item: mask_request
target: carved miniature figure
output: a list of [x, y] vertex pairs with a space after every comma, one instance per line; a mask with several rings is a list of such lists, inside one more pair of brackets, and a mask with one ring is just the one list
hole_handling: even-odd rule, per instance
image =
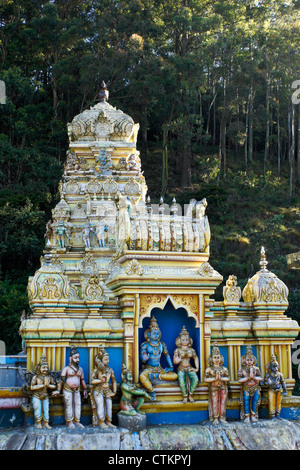
[[127, 170], [132, 171], [138, 171], [140, 174], [141, 168], [141, 162], [139, 156], [135, 154], [132, 154], [128, 157]]
[[[156, 401], [156, 396], [151, 380], [155, 379], [172, 381], [177, 379], [177, 374], [173, 370], [173, 365], [166, 346], [160, 339], [161, 337], [161, 332], [156, 321], [155, 317], [152, 317], [150, 321], [150, 327], [146, 330], [144, 335], [146, 340], [141, 346], [140, 351], [140, 357], [143, 363], [142, 371], [140, 374], [139, 379], [141, 383], [149, 393], [152, 401]], [[162, 353], [165, 355], [169, 367], [165, 369], [161, 368], [160, 361]]]
[[145, 398], [151, 399], [151, 398], [146, 391], [142, 390], [132, 383], [133, 381], [132, 375], [130, 370], [123, 364], [122, 369], [121, 380], [122, 378], [121, 389], [122, 395], [120, 403], [121, 412], [120, 410], [119, 414], [134, 416], [138, 414], [145, 414], [144, 412], [140, 411], [140, 409], [144, 402]]
[[226, 409], [228, 394], [228, 386], [229, 378], [228, 369], [223, 366], [224, 362], [224, 358], [221, 354], [217, 343], [214, 343], [211, 355], [208, 358], [208, 363], [209, 365], [205, 371], [204, 381], [208, 383], [209, 391], [209, 415], [210, 421], [212, 421], [214, 425], [218, 425], [220, 423], [226, 423]]
[[35, 370], [35, 374], [32, 378], [30, 386], [31, 391], [33, 391], [32, 400], [32, 404], [34, 412], [36, 427], [40, 429], [42, 428], [42, 423], [48, 429], [52, 429], [49, 425], [49, 392], [52, 391], [53, 393], [56, 388], [55, 382], [49, 373], [49, 368], [46, 356], [42, 354], [40, 361], [37, 365]]
[[56, 234], [56, 239], [58, 244], [60, 248], [65, 248], [67, 241], [70, 241], [70, 237], [67, 229], [65, 226], [63, 221], [60, 221], [55, 231], [57, 235]]
[[237, 284], [237, 277], [234, 275], [229, 275], [229, 276], [226, 282], [226, 286], [223, 287], [223, 296], [225, 301], [228, 302], [237, 303], [240, 301], [241, 295], [241, 289]]
[[45, 231], [44, 238], [46, 239], [46, 243], [51, 242], [52, 227], [52, 223], [51, 219], [49, 219], [46, 225], [46, 233]]
[[[98, 425], [103, 428], [114, 427], [117, 427], [112, 424], [112, 397], [115, 396], [117, 389], [117, 384], [114, 372], [108, 365], [109, 363], [109, 355], [104, 348], [102, 344], [99, 344], [98, 348], [98, 352], [95, 358], [95, 367], [92, 373], [91, 382], [92, 388], [90, 396], [92, 405], [93, 415], [93, 424]], [[110, 387], [110, 380], [112, 384], [112, 391]]]
[[264, 380], [264, 384], [268, 389], [268, 398], [269, 416], [271, 419], [280, 418], [281, 408], [282, 396], [287, 395], [287, 391], [286, 386], [284, 379], [283, 374], [279, 372], [279, 365], [274, 355], [272, 355], [270, 361], [266, 367], [266, 374]]
[[108, 226], [104, 223], [104, 220], [100, 220], [96, 228], [96, 234], [99, 245], [100, 248], [105, 247], [105, 234], [108, 230]]
[[91, 246], [91, 235], [96, 234], [95, 230], [92, 228], [89, 222], [86, 222], [85, 226], [81, 232], [82, 238], [86, 248], [90, 248]]
[[252, 422], [257, 422], [258, 418], [258, 408], [261, 401], [261, 391], [260, 382], [263, 380], [259, 369], [256, 365], [256, 359], [252, 352], [252, 347], [248, 345], [246, 355], [242, 356], [241, 361], [241, 367], [238, 372], [238, 382], [242, 384], [240, 397], [241, 409], [241, 418], [246, 423], [250, 423], [250, 417]]
[[[184, 325], [179, 336], [176, 340], [176, 344], [177, 348], [174, 352], [173, 361], [174, 364], [178, 365], [177, 371], [179, 383], [183, 396], [183, 403], [186, 403], [188, 401], [193, 402], [194, 400], [192, 396], [198, 384], [199, 380], [197, 374], [199, 370], [199, 359], [195, 351], [192, 347], [193, 343], [192, 339], [189, 334]], [[191, 363], [192, 358], [194, 362], [194, 368]]]
[[63, 395], [65, 414], [65, 420], [68, 427], [73, 428], [76, 426], [83, 428], [84, 426], [80, 423], [81, 413], [81, 403], [80, 386], [82, 386], [84, 390], [84, 398], [88, 397], [87, 387], [84, 378], [83, 369], [79, 365], [79, 353], [76, 347], [71, 347], [70, 358], [69, 365], [62, 369], [61, 375], [62, 383], [61, 381], [60, 392], [63, 387]]

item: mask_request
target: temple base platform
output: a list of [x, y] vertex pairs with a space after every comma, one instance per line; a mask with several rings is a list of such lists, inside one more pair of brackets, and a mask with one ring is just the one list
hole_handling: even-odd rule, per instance
[[147, 462], [157, 459], [154, 463], [164, 463], [157, 460], [161, 457], [158, 451], [162, 451], [225, 450], [300, 450], [300, 420], [292, 421], [284, 419], [267, 420], [261, 419], [257, 423], [247, 424], [240, 421], [230, 421], [226, 424], [215, 426], [208, 421], [195, 425], [179, 425], [149, 426], [145, 429], [138, 432], [133, 432], [120, 428], [105, 430], [90, 426], [83, 428], [70, 429], [63, 425], [55, 426], [50, 430], [46, 429], [38, 429], [34, 426], [2, 429], [0, 433], [0, 450], [103, 450], [109, 452], [102, 455], [104, 459], [117, 457], [116, 451], [123, 455], [122, 451], [152, 451], [152, 453], [137, 454]]

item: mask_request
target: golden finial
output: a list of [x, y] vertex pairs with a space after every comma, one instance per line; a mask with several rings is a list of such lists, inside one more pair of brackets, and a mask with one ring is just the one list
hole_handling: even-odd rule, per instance
[[260, 263], [259, 263], [261, 267], [261, 271], [266, 271], [267, 269], [268, 261], [266, 259], [266, 255], [264, 247], [262, 245], [260, 255], [261, 255], [261, 259]]

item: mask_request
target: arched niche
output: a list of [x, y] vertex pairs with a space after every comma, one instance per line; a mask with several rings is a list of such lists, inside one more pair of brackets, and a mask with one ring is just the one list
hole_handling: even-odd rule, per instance
[[[186, 309], [182, 307], [175, 308], [170, 299], [168, 299], [161, 308], [157, 307], [152, 308], [149, 315], [143, 317], [139, 330], [139, 348], [145, 340], [144, 334], [149, 326], [151, 317], [155, 317], [161, 332], [161, 341], [165, 343], [172, 361], [173, 363], [173, 355], [176, 348], [175, 342], [180, 333], [183, 326], [185, 326], [193, 341], [193, 348], [195, 349], [198, 356], [200, 359], [200, 331], [196, 324], [195, 318], [188, 316], [188, 313]], [[161, 366], [164, 368], [169, 366], [163, 354], [161, 360]], [[139, 369], [141, 370], [142, 363], [140, 359], [140, 365]]]
[[199, 299], [198, 295], [192, 294], [142, 294], [140, 297], [139, 320], [139, 328], [141, 328], [143, 324], [145, 317], [150, 317], [153, 309], [155, 308], [164, 309], [167, 303], [171, 303], [176, 311], [179, 307], [185, 309], [187, 316], [193, 318], [195, 322], [195, 326], [199, 328], [200, 324]]

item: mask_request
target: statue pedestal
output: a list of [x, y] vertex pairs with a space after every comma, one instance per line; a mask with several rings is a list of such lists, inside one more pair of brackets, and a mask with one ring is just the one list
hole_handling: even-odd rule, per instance
[[118, 413], [118, 425], [119, 427], [127, 429], [132, 432], [137, 432], [142, 430], [146, 428], [146, 415], [142, 414], [137, 414], [134, 416], [125, 415], [120, 413]]

